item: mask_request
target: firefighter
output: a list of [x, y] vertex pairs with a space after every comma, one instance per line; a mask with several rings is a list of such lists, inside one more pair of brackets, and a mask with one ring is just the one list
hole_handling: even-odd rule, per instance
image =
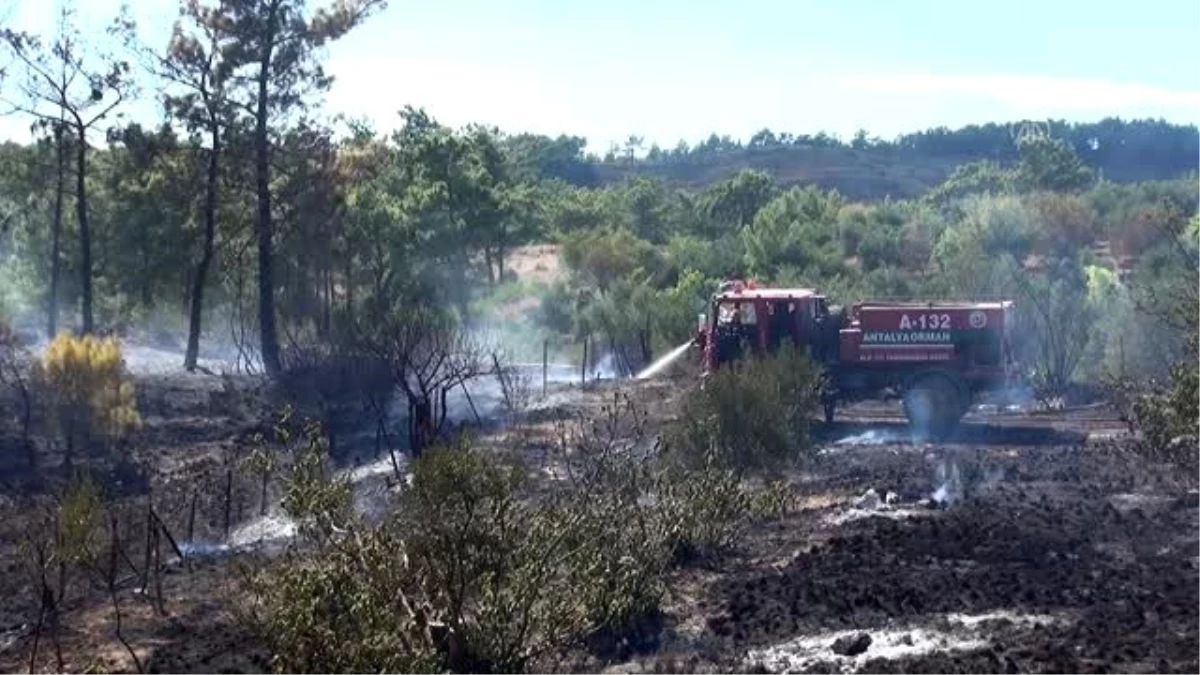
[[[719, 311], [716, 340], [717, 357], [718, 363], [726, 363], [742, 358], [742, 342], [743, 327], [741, 311], [737, 305], [724, 305]], [[728, 320], [723, 322], [719, 314], [729, 311]]]
[[782, 347], [787, 340], [796, 341], [794, 335], [796, 315], [795, 304], [790, 302], [779, 302], [771, 306], [773, 310], [770, 330], [771, 348], [776, 350]]

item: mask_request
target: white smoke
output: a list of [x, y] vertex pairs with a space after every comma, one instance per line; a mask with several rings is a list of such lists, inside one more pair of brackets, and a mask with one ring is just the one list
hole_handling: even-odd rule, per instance
[[957, 462], [951, 459], [944, 459], [937, 465], [935, 481], [938, 485], [930, 497], [939, 505], [945, 507], [951, 506], [963, 496], [963, 487], [961, 474]]
[[958, 461], [952, 457], [948, 458], [943, 457], [936, 465], [934, 483], [935, 487], [930, 497], [937, 505], [947, 508], [968, 496], [975, 498], [980, 497], [994, 490], [1004, 479], [1005, 471], [1003, 467], [998, 465], [987, 466], [977, 459], [966, 465], [966, 470], [961, 469]]
[[888, 430], [869, 430], [858, 434], [852, 435], [835, 441], [835, 445], [846, 445], [850, 446], [871, 445], [878, 445], [910, 442], [911, 438], [908, 434], [900, 433]]

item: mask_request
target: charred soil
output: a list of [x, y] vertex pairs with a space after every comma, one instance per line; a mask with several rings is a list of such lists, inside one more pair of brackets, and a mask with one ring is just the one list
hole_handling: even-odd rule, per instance
[[[742, 546], [713, 562], [673, 571], [663, 612], [614, 657], [573, 662], [573, 669], [618, 671], [1041, 672], [1196, 672], [1200, 633], [1196, 502], [1189, 483], [1135, 455], [1117, 417], [1098, 407], [1035, 415], [971, 416], [953, 442], [934, 446], [909, 443], [897, 406], [863, 403], [840, 414], [839, 422], [818, 432], [819, 453], [811, 463], [788, 474], [796, 501], [785, 519], [756, 525]], [[138, 379], [145, 426], [133, 442], [133, 458], [162, 518], [177, 539], [216, 542], [224, 536], [223, 499], [230, 453], [263, 428], [274, 402], [260, 390], [206, 376], [154, 375]], [[169, 556], [163, 582], [166, 614], [155, 611], [134, 578], [120, 592], [127, 638], [149, 671], [242, 672], [268, 669], [267, 654], [234, 614], [239, 569], [248, 553], [179, 561]], [[30, 514], [30, 493], [10, 492], [0, 502], [0, 671], [27, 671], [38, 602], [17, 545]], [[107, 594], [80, 584], [63, 617], [62, 647], [67, 670], [130, 671], [134, 664], [114, 637]], [[521, 441], [534, 448], [551, 443], [555, 421], [597, 409], [623, 390], [638, 399], [658, 424], [671, 415], [674, 384], [649, 381], [551, 391], [551, 405], [536, 412]], [[262, 511], [255, 482], [239, 477], [233, 487], [232, 527]], [[130, 487], [121, 503], [133, 512], [145, 508], [146, 492]], [[53, 648], [44, 641], [36, 670], [54, 670]], [[17, 467], [6, 465], [4, 478], [12, 486], [22, 485]], [[483, 442], [512, 432], [489, 428]], [[832, 649], [837, 641], [856, 649]], [[862, 499], [873, 488], [878, 499]]]
[[[674, 604], [660, 653], [625, 667], [657, 671], [880, 672], [1196, 672], [1200, 640], [1196, 494], [1166, 468], [1148, 466], [1120, 436], [1121, 422], [1099, 408], [968, 422], [953, 444], [921, 445], [904, 442], [902, 428], [883, 405], [865, 405], [827, 433], [859, 438], [859, 443], [827, 444], [812, 468], [791, 478], [798, 494], [797, 511], [782, 521], [758, 526], [743, 548], [716, 569], [682, 571], [673, 585]], [[860, 641], [873, 637], [861, 653], [839, 654], [834, 644]], [[871, 489], [879, 500], [862, 498]]]

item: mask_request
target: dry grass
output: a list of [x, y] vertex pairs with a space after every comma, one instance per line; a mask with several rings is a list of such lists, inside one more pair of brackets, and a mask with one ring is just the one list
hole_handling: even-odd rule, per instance
[[506, 267], [514, 272], [519, 279], [539, 282], [547, 284], [553, 284], [565, 279], [566, 273], [559, 255], [560, 246], [552, 244], [538, 244], [514, 248], [508, 255], [506, 262]]

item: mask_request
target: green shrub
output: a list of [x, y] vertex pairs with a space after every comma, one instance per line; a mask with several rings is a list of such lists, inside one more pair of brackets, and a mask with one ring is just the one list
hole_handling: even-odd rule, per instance
[[772, 520], [782, 518], [792, 511], [794, 504], [794, 494], [786, 481], [780, 480], [774, 480], [766, 483], [763, 488], [752, 495], [750, 505], [750, 517], [757, 520]]
[[567, 334], [573, 331], [575, 314], [574, 307], [575, 300], [566, 284], [557, 283], [545, 290], [541, 295], [539, 307], [535, 314], [535, 318], [538, 324], [545, 326], [551, 330], [561, 334]]
[[494, 458], [462, 447], [429, 451], [415, 464], [412, 488], [405, 496], [400, 518], [424, 594], [442, 608], [448, 631], [458, 645], [448, 664], [455, 670], [497, 670], [511, 672], [523, 669], [527, 663], [579, 638], [588, 628], [585, 604], [576, 593], [574, 569], [583, 563], [579, 547], [569, 546], [572, 531], [569, 511], [520, 499], [517, 492], [525, 476], [520, 466], [503, 464]]
[[335, 496], [337, 483], [321, 478], [315, 460], [299, 461], [284, 493], [307, 495], [288, 510], [326, 528], [303, 527], [301, 545], [277, 563], [248, 575], [246, 617], [268, 643], [276, 670], [332, 672], [374, 670], [424, 671], [448, 668], [458, 672], [517, 672], [601, 632], [619, 632], [638, 618], [656, 610], [661, 597], [662, 547], [655, 545], [649, 507], [639, 506], [640, 494], [618, 488], [637, 482], [629, 467], [590, 479], [588, 490], [559, 489], [538, 496], [527, 491], [523, 467], [465, 447], [429, 449], [414, 465], [413, 480], [398, 513], [374, 529], [343, 515], [343, 503]]
[[898, 230], [894, 232], [887, 229], [883, 225], [875, 224], [862, 238], [857, 250], [865, 269], [872, 270], [887, 265], [899, 265], [904, 262], [901, 258], [901, 243]]
[[731, 230], [715, 235], [710, 239], [684, 235], [672, 237], [664, 246], [664, 262], [668, 271], [681, 274], [688, 270], [696, 270], [706, 277], [724, 278], [742, 265], [742, 240], [737, 230]]
[[861, 241], [868, 229], [869, 208], [858, 204], [851, 204], [843, 207], [838, 216], [837, 228], [843, 255], [847, 257], [857, 255]]
[[[669, 512], [647, 499], [659, 485], [650, 458], [633, 454], [621, 418], [629, 409], [607, 408], [604, 423], [584, 423], [570, 442], [569, 481], [542, 491], [527, 491], [524, 468], [466, 448], [431, 452], [417, 461], [412, 488], [405, 498], [402, 520], [412, 561], [420, 571], [424, 596], [438, 599], [450, 635], [456, 636], [459, 653], [448, 662], [453, 669], [516, 671], [538, 663], [541, 658], [593, 639], [623, 635], [641, 618], [657, 611], [663, 593], [662, 578], [668, 555], [664, 523], [675, 521], [678, 510]], [[639, 438], [636, 419], [630, 437]]]
[[652, 245], [626, 229], [618, 228], [574, 233], [564, 236], [562, 251], [563, 260], [572, 273], [588, 284], [604, 291], [621, 279], [627, 277], [639, 268], [654, 269], [661, 267], [660, 254]]
[[1143, 436], [1141, 447], [1143, 452], [1153, 460], [1167, 462], [1177, 466], [1193, 477], [1200, 466], [1200, 428], [1200, 377], [1194, 360], [1186, 360], [1172, 367], [1169, 386], [1164, 393], [1144, 395], [1134, 403], [1135, 418]]
[[[300, 449], [290, 469], [290, 475], [284, 486], [282, 504], [283, 512], [296, 521], [300, 534], [319, 539], [328, 538], [338, 530], [346, 528], [352, 520], [353, 493], [351, 484], [347, 476], [333, 476], [328, 465], [328, 444], [318, 425], [311, 423], [305, 423]], [[264, 482], [263, 492], [265, 496], [265, 484], [273, 465], [260, 450], [247, 458], [247, 468], [261, 472]], [[282, 440], [286, 444], [290, 439], [285, 436]]]
[[319, 555], [289, 553], [283, 560], [247, 575], [242, 615], [264, 640], [271, 654], [271, 667], [277, 672], [442, 672], [444, 659], [433, 633], [434, 624], [429, 604], [417, 602], [412, 589], [415, 573], [394, 528], [383, 527], [372, 530], [357, 531], [339, 546], [327, 548]]
[[823, 382], [820, 367], [792, 348], [785, 348], [773, 356], [731, 364], [709, 377], [701, 388], [691, 393], [685, 401], [680, 419], [667, 434], [667, 450], [686, 465], [698, 468], [713, 460], [740, 473], [749, 470], [774, 470], [799, 460], [810, 447], [809, 434], [812, 415], [819, 409]]
[[741, 483], [736, 473], [723, 466], [715, 456], [710, 454], [704, 465], [698, 469], [670, 470], [660, 478], [658, 494], [662, 511], [660, 515], [665, 543], [675, 564], [685, 564], [694, 560], [709, 559], [736, 544], [743, 534], [751, 508], [751, 496]]
[[712, 289], [718, 285], [715, 280], [706, 278], [695, 270], [689, 269], [682, 273], [674, 286], [658, 291], [655, 300], [656, 307], [653, 320], [657, 335], [671, 347], [694, 337], [696, 329], [696, 319], [698, 314], [707, 310], [707, 301]]
[[315, 443], [299, 455], [284, 490], [286, 510], [304, 524], [299, 542], [280, 559], [247, 575], [243, 616], [263, 636], [279, 672], [403, 671], [512, 672], [541, 667], [570, 647], [606, 648], [617, 644], [659, 610], [666, 567], [716, 555], [738, 541], [751, 517], [780, 513], [787, 489], [776, 486], [757, 497], [742, 485], [737, 473], [712, 456], [698, 467], [662, 462], [648, 447], [643, 416], [626, 400], [615, 399], [597, 420], [580, 419], [575, 427], [562, 430], [560, 450], [566, 480], [534, 485], [526, 467], [499, 454], [476, 452], [467, 445], [427, 450], [413, 465], [413, 478], [396, 513], [374, 528], [349, 514], [341, 483], [328, 477]]

